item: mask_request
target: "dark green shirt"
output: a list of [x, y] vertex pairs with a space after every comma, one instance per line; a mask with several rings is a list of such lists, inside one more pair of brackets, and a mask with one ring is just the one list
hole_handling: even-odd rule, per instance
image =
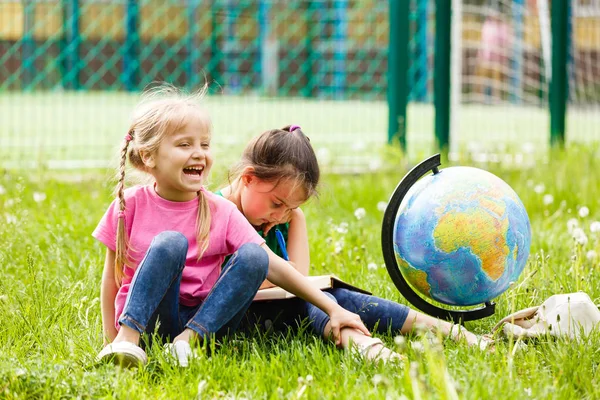
[[[283, 258], [283, 254], [280, 247], [276, 237], [276, 229], [280, 230], [287, 244], [288, 237], [289, 223], [285, 223], [274, 226], [268, 233], [266, 238], [262, 230], [258, 230], [259, 235], [264, 238], [267, 246], [278, 256]], [[222, 191], [218, 191], [214, 193], [223, 197]], [[225, 264], [228, 260], [228, 257], [225, 261]]]

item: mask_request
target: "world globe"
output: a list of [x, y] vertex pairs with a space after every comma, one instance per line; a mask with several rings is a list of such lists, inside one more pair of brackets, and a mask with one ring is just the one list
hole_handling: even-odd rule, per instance
[[395, 258], [402, 276], [416, 291], [425, 297], [447, 305], [458, 306], [469, 306], [486, 302], [498, 296], [508, 289], [512, 282], [516, 281], [523, 270], [530, 252], [531, 228], [526, 210], [518, 196], [510, 186], [493, 174], [477, 168], [467, 167], [450, 167], [420, 179], [407, 191], [398, 208], [393, 226], [393, 245]]

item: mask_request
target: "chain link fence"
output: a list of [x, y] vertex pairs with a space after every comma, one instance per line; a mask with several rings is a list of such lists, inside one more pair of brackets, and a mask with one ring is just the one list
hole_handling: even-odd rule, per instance
[[[0, 158], [5, 166], [93, 167], [106, 165], [127, 128], [128, 116], [141, 90], [154, 82], [165, 81], [192, 91], [208, 83], [211, 91], [205, 102], [214, 119], [216, 147], [224, 165], [235, 159], [237, 150], [253, 136], [265, 130], [293, 123], [302, 125], [309, 134], [323, 164], [333, 167], [378, 168], [383, 163], [380, 151], [387, 141], [387, 62], [389, 35], [389, 5], [387, 1], [357, 0], [0, 0]], [[540, 140], [547, 137], [547, 79], [544, 67], [544, 31], [539, 14], [539, 0], [464, 0], [462, 9], [461, 46], [461, 89], [458, 137], [462, 146], [472, 142]], [[435, 24], [435, 1], [410, 0], [409, 66], [408, 153], [418, 160], [433, 151], [433, 75]], [[600, 79], [597, 60], [600, 54], [599, 20], [593, 0], [591, 6], [574, 10], [571, 72], [572, 107], [568, 138], [597, 138], [593, 111], [599, 108], [598, 86]], [[518, 29], [510, 50], [520, 45], [522, 58], [511, 58], [505, 69], [485, 75], [494, 91], [480, 86], [477, 62], [486, 10], [492, 3], [501, 5], [511, 26]], [[513, 84], [518, 76], [524, 84], [518, 87]], [[499, 135], [487, 135], [495, 125]], [[514, 118], [518, 110], [523, 118]]]

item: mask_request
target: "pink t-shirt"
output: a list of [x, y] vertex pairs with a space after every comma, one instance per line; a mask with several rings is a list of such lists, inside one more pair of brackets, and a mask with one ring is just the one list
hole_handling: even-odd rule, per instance
[[[163, 199], [156, 193], [153, 186], [139, 186], [125, 190], [125, 225], [129, 240], [130, 256], [134, 269], [126, 267], [124, 277], [115, 299], [115, 324], [122, 313], [134, 271], [142, 260], [155, 236], [164, 231], [176, 231], [181, 233], [188, 239], [188, 251], [180, 287], [180, 303], [187, 306], [194, 306], [201, 303], [215, 283], [220, 273], [222, 264], [226, 256], [234, 253], [245, 243], [263, 244], [264, 240], [249, 223], [233, 203], [208, 191], [202, 190], [209, 202], [211, 217], [211, 223], [208, 248], [198, 261], [198, 248], [196, 240], [196, 222], [198, 211], [198, 199], [185, 202], [174, 202]], [[92, 235], [115, 252], [117, 220], [119, 209], [117, 200], [113, 200]]]

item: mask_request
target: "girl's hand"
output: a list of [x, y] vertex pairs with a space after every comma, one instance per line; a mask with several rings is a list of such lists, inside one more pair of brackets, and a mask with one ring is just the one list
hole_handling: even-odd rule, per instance
[[262, 228], [264, 236], [266, 236], [272, 228], [276, 226], [281, 224], [288, 223], [291, 221], [291, 214], [288, 213], [288, 217], [285, 217], [281, 220], [273, 222], [263, 225], [263, 228]]
[[339, 306], [330, 314], [330, 320], [331, 334], [332, 334], [336, 345], [339, 346], [342, 344], [342, 339], [340, 333], [342, 328], [354, 328], [367, 336], [371, 336], [370, 332], [369, 332], [358, 315], [350, 312]]
[[294, 217], [299, 211], [299, 209], [294, 209], [287, 212], [286, 212], [280, 220], [263, 225], [262, 230], [263, 228], [263, 234], [266, 236], [268, 233], [274, 226], [286, 223], [290, 223]]

